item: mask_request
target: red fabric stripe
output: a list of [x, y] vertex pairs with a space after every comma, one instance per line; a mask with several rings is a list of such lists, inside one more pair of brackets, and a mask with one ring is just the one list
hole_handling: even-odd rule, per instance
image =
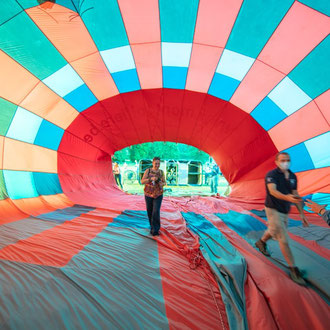
[[80, 251], [113, 220], [112, 218], [99, 216], [95, 219], [96, 215], [85, 214], [50, 229], [23, 240], [21, 240], [0, 250], [0, 259], [2, 259], [19, 262], [24, 262], [32, 264], [45, 265], [57, 267], [61, 267], [67, 264], [71, 259], [75, 255]]

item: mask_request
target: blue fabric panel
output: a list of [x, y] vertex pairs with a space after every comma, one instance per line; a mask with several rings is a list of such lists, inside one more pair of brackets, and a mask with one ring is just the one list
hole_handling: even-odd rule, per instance
[[245, 304], [244, 285], [246, 277], [246, 261], [236, 249], [232, 246], [221, 232], [210, 222], [201, 215], [190, 212], [182, 214], [188, 225], [189, 229], [199, 236], [200, 248], [205, 258], [209, 264], [218, 280], [222, 298], [225, 304], [230, 329], [247, 329], [247, 321]]
[[35, 218], [52, 221], [59, 223], [75, 219], [76, 218], [95, 209], [95, 208], [85, 206], [75, 205], [74, 206], [63, 209], [61, 209], [51, 212], [40, 215]]
[[240, 82], [240, 81], [237, 80], [227, 76], [217, 73], [215, 73], [209, 89], [208, 94], [212, 95], [224, 100], [229, 101], [232, 96], [234, 93]]
[[304, 144], [305, 143], [301, 143], [297, 145], [296, 145], [285, 150], [283, 151], [288, 152], [291, 158], [291, 165], [290, 169], [294, 172], [299, 172], [314, 169], [314, 165], [312, 160], [307, 149]]
[[277, 124], [287, 117], [287, 116], [270, 98], [266, 97], [251, 113], [251, 115], [265, 130], [269, 130], [270, 129]]
[[34, 180], [36, 189], [39, 195], [50, 195], [62, 193], [64, 191], [62, 191], [58, 176], [56, 173], [50, 173], [34, 172], [33, 175]]
[[229, 211], [229, 212], [224, 214], [216, 213], [216, 216], [220, 217], [230, 228], [236, 232], [241, 235], [244, 235], [250, 232], [251, 230], [256, 231], [263, 231], [267, 229], [266, 225], [249, 215], [245, 214], [241, 214], [237, 212], [233, 211]]
[[46, 120], [43, 120], [39, 128], [39, 130], [35, 139], [34, 144], [51, 149], [55, 150], [56, 151], [57, 150], [62, 138], [63, 134], [64, 134], [64, 130], [57, 126], [51, 123]]
[[186, 80], [187, 76], [188, 68], [184, 67], [177, 67], [163, 66], [163, 86], [164, 88], [183, 89], [185, 88]]
[[140, 85], [136, 69], [130, 69], [132, 70], [127, 70], [119, 72], [113, 73], [112, 72], [112, 77], [117, 87], [119, 92], [122, 93], [138, 90], [141, 90]]
[[74, 108], [80, 112], [88, 108], [99, 101], [96, 98], [89, 89], [86, 84], [83, 84], [83, 85], [69, 93], [64, 98], [67, 102], [71, 104]]
[[8, 194], [9, 198], [13, 199], [30, 198], [38, 196], [35, 186], [33, 178], [33, 172], [20, 171], [8, 170], [3, 170], [3, 173]]
[[115, 218], [113, 220], [109, 225], [109, 226], [120, 227], [124, 227], [145, 228], [150, 228], [148, 217], [146, 211], [137, 211], [125, 210], [124, 212]]

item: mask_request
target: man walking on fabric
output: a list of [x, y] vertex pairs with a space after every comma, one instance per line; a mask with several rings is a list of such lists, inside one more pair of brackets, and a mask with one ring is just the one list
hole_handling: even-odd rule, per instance
[[271, 256], [267, 250], [266, 242], [271, 238], [276, 239], [278, 242], [282, 253], [290, 268], [290, 276], [293, 281], [301, 285], [306, 285], [305, 281], [302, 277], [299, 270], [295, 265], [294, 258], [288, 243], [287, 225], [288, 221], [288, 214], [290, 210], [291, 203], [295, 204], [300, 214], [304, 228], [309, 225], [305, 215], [304, 216], [302, 205], [302, 200], [297, 191], [297, 178], [295, 174], [289, 170], [290, 164], [290, 157], [288, 153], [280, 152], [276, 157], [275, 162], [277, 168], [267, 173], [265, 178], [266, 190], [265, 210], [268, 222], [268, 228], [265, 232], [260, 240], [256, 242], [256, 246], [265, 256]]

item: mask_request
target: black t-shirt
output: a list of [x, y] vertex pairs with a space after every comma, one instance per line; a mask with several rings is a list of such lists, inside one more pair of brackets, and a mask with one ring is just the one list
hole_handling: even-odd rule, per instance
[[289, 170], [289, 178], [286, 180], [285, 175], [279, 168], [277, 168], [269, 172], [268, 172], [265, 178], [266, 190], [266, 196], [265, 205], [266, 207], [278, 210], [279, 212], [287, 214], [290, 210], [291, 203], [287, 201], [279, 199], [271, 195], [266, 184], [273, 183], [276, 185], [276, 189], [283, 194], [291, 194], [293, 190], [297, 190], [297, 178], [295, 174]]

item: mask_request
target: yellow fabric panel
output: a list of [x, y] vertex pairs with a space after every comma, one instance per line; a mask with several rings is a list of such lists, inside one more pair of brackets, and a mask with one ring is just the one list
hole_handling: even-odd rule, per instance
[[3, 168], [9, 170], [16, 170], [38, 172], [42, 172], [57, 173], [57, 152], [53, 150], [19, 141], [8, 138], [5, 138], [4, 145], [4, 155]]

